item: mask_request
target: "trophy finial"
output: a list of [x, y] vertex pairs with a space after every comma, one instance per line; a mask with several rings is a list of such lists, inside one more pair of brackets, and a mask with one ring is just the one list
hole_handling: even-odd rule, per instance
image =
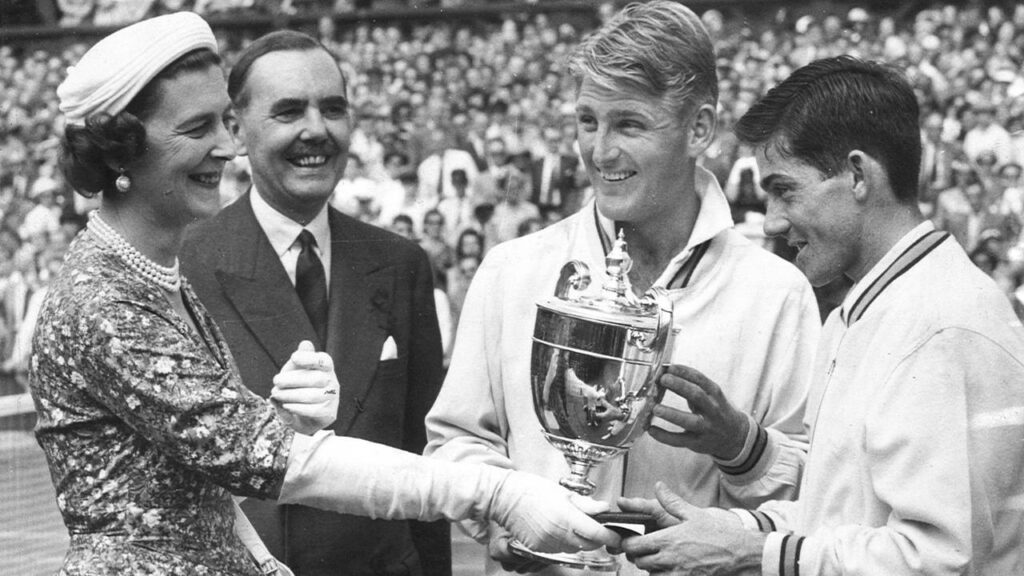
[[602, 287], [607, 296], [616, 299], [630, 299], [632, 292], [628, 280], [628, 273], [632, 266], [632, 260], [628, 253], [628, 244], [624, 238], [624, 231], [620, 229], [611, 249], [605, 258], [607, 280]]

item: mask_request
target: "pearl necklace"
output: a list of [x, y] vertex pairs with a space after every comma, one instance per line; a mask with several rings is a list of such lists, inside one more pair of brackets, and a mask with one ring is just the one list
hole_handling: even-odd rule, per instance
[[159, 265], [141, 253], [100, 217], [98, 210], [94, 210], [90, 214], [88, 229], [107, 245], [136, 272], [145, 278], [152, 281], [165, 290], [171, 292], [179, 292], [181, 285], [181, 278], [179, 270], [179, 263], [176, 257], [173, 265], [169, 267]]

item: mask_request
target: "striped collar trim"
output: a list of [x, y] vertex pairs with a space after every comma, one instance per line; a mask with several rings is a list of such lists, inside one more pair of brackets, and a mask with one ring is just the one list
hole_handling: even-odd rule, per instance
[[[899, 244], [909, 243], [895, 254], [897, 255], [861, 290], [851, 290], [840, 312], [845, 325], [850, 326], [861, 318], [870, 306], [886, 288], [949, 237], [949, 233], [936, 230], [928, 223], [923, 223], [905, 236], [898, 245], [893, 247], [893, 252], [900, 248]], [[880, 262], [876, 267], [884, 263]]]
[[[695, 270], [708, 250], [713, 239], [713, 237], [686, 249], [669, 264], [669, 268], [677, 266], [675, 273], [665, 283], [665, 288], [669, 290], [686, 288], [690, 283]], [[606, 256], [612, 248], [613, 241], [608, 229], [602, 222], [605, 218], [599, 214], [595, 202], [594, 209], [595, 221], [603, 252]], [[680, 256], [685, 258], [680, 265]]]
[[[686, 247], [677, 255], [671, 261], [653, 285], [671, 289], [681, 288], [688, 285], [695, 269], [702, 259], [714, 239], [723, 231], [733, 226], [729, 204], [716, 179], [712, 173], [700, 166], [695, 166], [695, 190], [701, 201], [697, 216]], [[617, 223], [606, 217], [598, 211], [596, 201], [592, 201], [595, 223], [604, 253], [608, 253], [617, 232]]]

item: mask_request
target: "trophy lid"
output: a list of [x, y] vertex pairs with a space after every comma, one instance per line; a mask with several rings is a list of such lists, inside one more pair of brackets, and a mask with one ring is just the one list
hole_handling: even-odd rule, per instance
[[554, 296], [543, 299], [537, 303], [538, 307], [544, 308], [559, 314], [605, 324], [618, 325], [634, 329], [656, 330], [659, 325], [660, 306], [650, 298], [641, 299], [636, 297], [629, 282], [628, 273], [632, 265], [632, 260], [628, 253], [628, 245], [624, 238], [624, 234], [621, 229], [605, 259], [606, 279], [599, 292], [592, 294], [582, 294], [591, 281], [587, 265], [577, 260], [565, 265]]

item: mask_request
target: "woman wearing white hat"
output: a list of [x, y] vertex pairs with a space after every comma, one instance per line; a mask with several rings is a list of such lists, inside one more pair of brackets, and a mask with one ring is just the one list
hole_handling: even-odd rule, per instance
[[248, 551], [237, 533], [251, 537], [237, 521], [231, 494], [306, 504], [340, 512], [390, 518], [493, 520], [504, 525], [533, 550], [571, 550], [617, 544], [617, 537], [586, 516], [576, 505], [592, 513], [604, 509], [598, 502], [576, 499], [548, 481], [517, 472], [467, 464], [457, 467], [355, 439], [338, 438], [320, 430], [337, 414], [337, 386], [330, 357], [301, 345], [276, 378], [271, 404], [245, 389], [224, 340], [185, 279], [178, 274], [177, 255], [186, 225], [216, 212], [221, 171], [234, 152], [223, 120], [230, 107], [214, 35], [195, 13], [178, 13], [141, 22], [109, 35], [86, 53], [57, 91], [67, 121], [64, 164], [69, 180], [82, 194], [101, 196], [101, 206], [69, 250], [63, 269], [51, 285], [33, 342], [31, 388], [39, 415], [36, 435], [46, 454], [71, 542], [62, 574], [169, 574], [252, 575], [277, 572], [275, 561], [261, 557], [258, 541]]

